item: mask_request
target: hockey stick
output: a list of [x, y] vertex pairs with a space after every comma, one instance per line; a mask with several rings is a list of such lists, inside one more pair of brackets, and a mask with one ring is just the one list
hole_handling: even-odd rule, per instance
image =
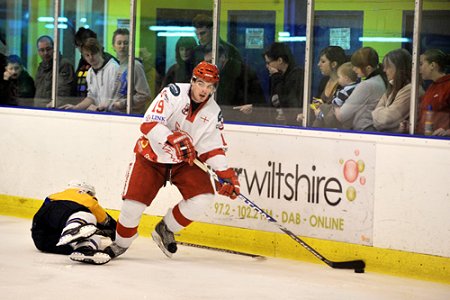
[[265, 257], [264, 256], [242, 252], [231, 250], [226, 249], [218, 248], [202, 245], [184, 242], [177, 242], [177, 244], [192, 247], [203, 249], [212, 250], [222, 252], [239, 255], [260, 259]]
[[[353, 269], [357, 273], [364, 273], [365, 263], [363, 260], [359, 260], [345, 261], [338, 262], [329, 260], [322, 255], [310, 246], [304, 241], [278, 222], [271, 216], [259, 207], [253, 202], [242, 194], [239, 194], [238, 197], [254, 210], [263, 216], [271, 223], [278, 227], [282, 231], [310, 252], [319, 259], [325, 263], [329, 266], [336, 269]], [[204, 171], [210, 174], [214, 179], [220, 183], [224, 182], [211, 170], [203, 163], [197, 159], [193, 162]]]

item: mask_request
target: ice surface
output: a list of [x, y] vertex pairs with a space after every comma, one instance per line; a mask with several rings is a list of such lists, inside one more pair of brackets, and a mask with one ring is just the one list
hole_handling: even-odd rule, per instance
[[281, 259], [269, 258], [264, 260], [191, 247], [181, 246], [172, 259], [168, 259], [150, 238], [139, 237], [125, 254], [105, 265], [98, 266], [79, 263], [70, 260], [68, 256], [41, 253], [35, 248], [30, 235], [31, 220], [4, 216], [0, 216], [0, 299], [7, 299], [186, 299], [338, 299], [403, 299], [410, 300], [419, 299], [446, 300], [450, 299], [450, 285], [422, 281], [396, 277], [373, 273], [357, 274], [350, 270], [334, 270], [322, 263], [314, 264]]

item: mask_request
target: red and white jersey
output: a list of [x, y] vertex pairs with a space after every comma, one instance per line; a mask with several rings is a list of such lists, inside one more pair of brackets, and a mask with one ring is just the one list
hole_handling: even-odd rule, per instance
[[211, 98], [199, 105], [199, 107], [192, 113], [191, 100], [189, 94], [191, 85], [187, 83], [171, 84], [162, 90], [160, 94], [153, 101], [144, 116], [141, 126], [141, 131], [143, 135], [137, 142], [135, 150], [146, 158], [151, 161], [161, 163], [180, 163], [175, 154], [175, 149], [166, 143], [167, 137], [177, 130], [185, 132], [190, 137], [199, 157], [204, 161], [214, 156], [214, 170], [227, 168], [224, 155], [226, 144], [222, 136], [221, 131], [223, 128], [223, 120], [220, 108], [216, 102]]

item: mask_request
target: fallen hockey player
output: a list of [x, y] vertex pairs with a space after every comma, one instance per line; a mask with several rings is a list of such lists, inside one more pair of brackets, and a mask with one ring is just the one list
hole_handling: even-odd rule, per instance
[[100, 250], [101, 240], [101, 236], [105, 236], [114, 239], [115, 235], [116, 222], [99, 204], [95, 194], [95, 188], [91, 185], [85, 182], [75, 180], [70, 182], [67, 189], [61, 192], [53, 194], [47, 197], [41, 207], [34, 216], [31, 230], [32, 234], [32, 238], [37, 249], [43, 252], [70, 255], [70, 259], [87, 263], [96, 264], [102, 264], [106, 263], [111, 259], [109, 255]]

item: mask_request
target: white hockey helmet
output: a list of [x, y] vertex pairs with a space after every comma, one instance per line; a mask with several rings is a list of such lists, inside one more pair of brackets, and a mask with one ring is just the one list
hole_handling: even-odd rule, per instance
[[95, 196], [96, 192], [95, 191], [95, 187], [92, 185], [84, 181], [80, 180], [71, 180], [68, 185], [70, 189], [71, 188], [76, 188], [81, 190], [91, 195], [91, 196]]

